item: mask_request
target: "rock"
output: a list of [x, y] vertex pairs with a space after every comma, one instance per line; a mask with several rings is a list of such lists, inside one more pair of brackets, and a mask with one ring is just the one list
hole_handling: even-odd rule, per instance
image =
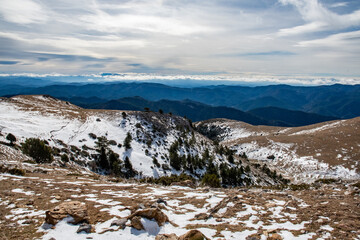
[[74, 220], [70, 223], [77, 224], [81, 222], [88, 222], [88, 216], [87, 209], [85, 203], [82, 203], [78, 201], [71, 201], [69, 202], [64, 202], [62, 203], [50, 210], [46, 211], [46, 215], [45, 222], [49, 224], [55, 225], [61, 220], [67, 217], [68, 215], [72, 217], [73, 219]]
[[33, 205], [34, 203], [34, 199], [29, 199], [27, 203], [25, 204], [27, 205], [30, 206], [28, 205]]
[[139, 230], [144, 230], [144, 227], [142, 223], [141, 222], [141, 217], [139, 216], [135, 216], [131, 218], [131, 226], [136, 229]]
[[196, 230], [191, 230], [189, 231], [183, 235], [182, 235], [177, 239], [180, 240], [211, 240], [208, 238], [203, 234], [200, 231]]
[[195, 214], [194, 219], [199, 220], [207, 220], [209, 217], [207, 213], [200, 213], [196, 215]]
[[178, 238], [176, 234], [172, 233], [173, 234], [160, 234], [156, 236], [155, 240], [178, 240]]
[[275, 233], [271, 234], [267, 239], [268, 240], [283, 240], [283, 239], [279, 234]]
[[26, 223], [26, 225], [29, 224], [33, 224], [35, 221], [31, 219], [27, 219], [21, 223], [25, 225]]
[[192, 188], [196, 188], [196, 186], [193, 181], [189, 180], [184, 180], [186, 181], [176, 182], [175, 182], [170, 185], [174, 186], [172, 185], [183, 186]]
[[274, 203], [269, 203], [265, 204], [265, 206], [267, 209], [270, 208], [276, 207], [276, 204]]
[[159, 226], [163, 226], [165, 223], [169, 221], [167, 215], [162, 212], [159, 208], [148, 208], [144, 209], [138, 210], [137, 211], [129, 216], [127, 218], [132, 220], [135, 216], [144, 217], [150, 219], [155, 219]]
[[87, 233], [90, 233], [92, 228], [92, 227], [91, 225], [86, 223], [82, 223], [79, 227], [77, 231], [77, 233], [83, 232], [83, 231]]
[[119, 229], [124, 229], [126, 226], [127, 219], [125, 218], [120, 218], [122, 219], [117, 219], [112, 222], [110, 226], [118, 226], [121, 228]]
[[167, 207], [167, 203], [164, 199], [160, 198], [157, 200], [158, 205], [159, 204], [161, 204], [162, 203], [166, 205]]
[[260, 240], [260, 238], [253, 236], [250, 236], [246, 237], [246, 240]]

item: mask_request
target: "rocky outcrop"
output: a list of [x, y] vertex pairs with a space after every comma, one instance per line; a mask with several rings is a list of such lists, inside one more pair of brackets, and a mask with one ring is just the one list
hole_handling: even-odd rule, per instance
[[60, 204], [52, 209], [47, 211], [46, 212], [45, 222], [49, 224], [56, 225], [58, 222], [67, 217], [70, 216], [74, 219], [70, 223], [77, 224], [81, 222], [88, 222], [88, 215], [87, 208], [85, 204], [78, 201], [71, 201], [69, 202], [64, 202]]

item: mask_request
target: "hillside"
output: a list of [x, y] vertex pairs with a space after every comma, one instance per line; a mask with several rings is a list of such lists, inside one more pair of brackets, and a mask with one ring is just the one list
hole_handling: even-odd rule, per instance
[[289, 177], [296, 182], [311, 181], [318, 178], [337, 178], [342, 177], [355, 179], [360, 177], [360, 170], [359, 166], [360, 154], [360, 118], [353, 119], [327, 122], [301, 127], [289, 128], [262, 126], [254, 126], [241, 122], [222, 119], [218, 119], [200, 122], [196, 124], [198, 131], [204, 134], [210, 138], [218, 141], [234, 150], [239, 154], [245, 153], [251, 159], [256, 159], [255, 163], [266, 164]]
[[[5, 138], [9, 133], [13, 134], [17, 139], [18, 144], [23, 143], [29, 138], [39, 138], [46, 141], [49, 146], [53, 148], [55, 159], [60, 165], [77, 165], [97, 173], [113, 174], [124, 177], [137, 177], [135, 178], [170, 176], [168, 175], [185, 173], [197, 179], [201, 179], [209, 171], [222, 174], [223, 184], [246, 185], [258, 184], [263, 185], [276, 184], [282, 180], [269, 176], [260, 170], [250, 167], [247, 172], [243, 171], [249, 163], [225, 149], [216, 145], [210, 140], [194, 130], [188, 120], [174, 115], [151, 112], [98, 110], [83, 109], [67, 102], [61, 101], [49, 96], [36, 95], [34, 96], [17, 96], [10, 98], [3, 98], [0, 102], [0, 119], [1, 133], [0, 140], [7, 142]], [[226, 180], [229, 169], [236, 172], [235, 182]]]

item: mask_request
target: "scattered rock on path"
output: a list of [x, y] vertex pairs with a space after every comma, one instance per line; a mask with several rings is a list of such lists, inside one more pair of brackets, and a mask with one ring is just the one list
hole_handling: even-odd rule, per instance
[[79, 227], [77, 231], [77, 233], [83, 232], [83, 231], [87, 233], [90, 233], [92, 228], [92, 227], [91, 225], [86, 223], [82, 223]]
[[275, 233], [271, 234], [267, 239], [268, 240], [283, 240], [283, 239], [279, 234]]
[[136, 229], [139, 230], [144, 230], [144, 227], [142, 223], [141, 222], [141, 217], [139, 216], [135, 216], [131, 218], [131, 226]]
[[119, 229], [124, 229], [126, 226], [127, 219], [125, 218], [120, 218], [122, 219], [117, 219], [112, 222], [110, 226], [118, 226], [121, 228]]

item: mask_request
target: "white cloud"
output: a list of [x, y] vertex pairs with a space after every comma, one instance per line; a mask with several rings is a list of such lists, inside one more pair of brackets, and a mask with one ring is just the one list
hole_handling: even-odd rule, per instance
[[208, 27], [197, 25], [199, 24], [187, 23], [184, 21], [180, 21], [176, 19], [166, 17], [162, 17], [147, 15], [135, 15], [127, 14], [111, 15], [101, 11], [98, 11], [98, 13], [84, 16], [80, 18], [86, 25], [87, 28], [103, 32], [117, 33], [126, 30], [151, 32], [156, 33], [160, 33], [179, 36], [210, 31]]
[[303, 19], [307, 23], [303, 25], [290, 28], [282, 29], [279, 31], [279, 35], [282, 36], [299, 34], [330, 30], [339, 30], [347, 28], [356, 26], [360, 26], [360, 10], [355, 11], [349, 14], [345, 14], [341, 15], [335, 13], [331, 11], [325, 7], [317, 0], [279, 0], [279, 2], [285, 5], [290, 4], [295, 6], [301, 15]]
[[40, 3], [30, 0], [1, 0], [0, 5], [0, 12], [6, 21], [21, 24], [39, 23], [46, 22], [48, 18], [48, 16], [44, 8]]
[[331, 8], [345, 7], [348, 6], [348, 2], [338, 2], [340, 3], [335, 3], [330, 5]]
[[318, 39], [306, 41], [302, 41], [298, 43], [298, 46], [303, 47], [326, 47], [347, 48], [351, 48], [352, 51], [360, 50], [359, 39], [360, 41], [360, 31], [351, 31], [353, 32], [340, 33], [331, 35], [325, 38]]

